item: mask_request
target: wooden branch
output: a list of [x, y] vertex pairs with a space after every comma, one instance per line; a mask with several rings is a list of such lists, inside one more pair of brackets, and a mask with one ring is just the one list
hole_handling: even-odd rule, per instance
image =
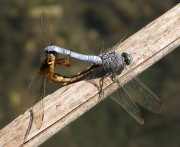
[[[122, 43], [112, 48], [119, 54], [125, 51], [133, 55], [133, 64], [127, 67], [119, 77], [118, 77], [122, 84], [124, 84], [130, 79], [136, 76], [140, 73], [159, 60], [164, 56], [176, 48], [180, 45], [180, 3], [173, 8], [169, 11], [151, 23], [126, 40]], [[59, 89], [50, 95], [49, 95], [43, 99], [44, 105], [44, 118], [42, 127], [38, 130], [33, 123], [31, 129], [23, 146], [38, 146], [51, 137], [71, 122], [76, 119], [94, 106], [98, 103], [103, 99], [98, 97], [98, 91], [96, 87], [92, 84], [86, 81], [82, 81], [75, 83]], [[24, 137], [27, 130], [30, 119], [30, 114], [28, 110], [25, 113], [21, 115], [13, 121], [0, 131], [0, 146], [6, 146], [10, 147], [21, 146], [24, 141]], [[107, 77], [106, 82], [103, 88], [105, 96], [109, 95], [112, 91], [114, 85]], [[35, 105], [34, 109], [38, 108]]]

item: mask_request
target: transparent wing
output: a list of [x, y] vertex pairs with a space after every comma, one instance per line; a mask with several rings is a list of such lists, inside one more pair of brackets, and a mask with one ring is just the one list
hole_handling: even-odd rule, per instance
[[30, 108], [36, 103], [37, 103], [36, 107], [36, 111], [33, 110], [33, 120], [35, 123], [37, 128], [39, 128], [41, 127], [44, 115], [43, 101], [41, 101], [42, 99], [45, 95], [45, 81], [42, 75], [37, 75], [32, 81], [28, 87], [23, 93], [21, 97], [21, 105], [24, 111]]
[[[111, 98], [120, 105], [134, 118], [141, 124], [144, 124], [144, 120], [141, 113], [135, 103], [131, 98], [124, 88], [121, 86], [123, 88], [120, 88], [116, 91], [110, 95]], [[118, 88], [120, 86], [119, 84]]]
[[133, 79], [124, 86], [124, 87], [132, 99], [137, 102], [142, 106], [147, 109], [155, 113], [161, 113], [163, 108], [162, 109], [162, 104], [159, 98], [145, 85], [137, 78], [135, 78]]
[[44, 50], [44, 48], [50, 45], [49, 32], [49, 26], [47, 14], [44, 12], [43, 12], [40, 17], [40, 25], [41, 31], [40, 29], [41, 33], [41, 45], [40, 56], [42, 62], [43, 60], [45, 55]]
[[36, 125], [36, 128], [39, 129], [41, 128], [43, 122], [44, 114], [44, 109], [43, 100], [42, 100], [45, 96], [45, 82], [46, 82], [44, 78], [43, 77], [42, 75], [41, 78], [43, 78], [41, 81], [39, 88], [39, 92], [37, 94], [37, 99], [36, 103], [37, 101], [36, 109], [33, 109], [33, 115], [34, 121]]

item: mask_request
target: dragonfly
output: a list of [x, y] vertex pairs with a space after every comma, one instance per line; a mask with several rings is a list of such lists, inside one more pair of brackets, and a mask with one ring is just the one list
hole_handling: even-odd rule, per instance
[[[33, 120], [35, 124], [37, 129], [40, 129], [42, 125], [44, 116], [44, 108], [42, 99], [44, 98], [46, 94], [46, 90], [45, 88], [48, 83], [48, 81], [52, 81], [54, 83], [72, 83], [77, 81], [83, 78], [83, 76], [89, 73], [87, 72], [70, 77], [66, 77], [54, 72], [55, 66], [58, 65], [68, 67], [72, 66], [71, 65], [71, 57], [68, 55], [64, 55], [64, 57], [59, 58], [57, 53], [56, 52], [52, 52], [50, 51], [44, 52], [44, 48], [48, 46], [48, 42], [50, 42], [48, 36], [48, 22], [47, 15], [44, 11], [41, 15], [40, 19], [41, 35], [41, 40], [40, 61], [40, 65], [38, 71], [36, 75], [27, 88], [22, 94], [21, 97], [21, 105], [24, 111], [25, 110], [29, 109], [29, 111], [31, 116], [28, 129], [27, 130], [25, 137], [26, 138], [29, 133], [29, 132], [31, 128]], [[36, 108], [37, 111], [35, 111], [33, 106], [37, 103]]]
[[158, 114], [162, 112], [163, 108], [162, 104], [160, 100], [146, 85], [142, 83], [140, 79], [136, 78], [133, 79], [124, 86], [123, 87], [119, 81], [118, 83], [116, 77], [116, 76], [121, 74], [126, 67], [127, 66], [131, 64], [132, 64], [133, 59], [130, 53], [124, 52], [120, 55], [119, 55], [114, 51], [110, 51], [103, 53], [99, 56], [82, 55], [57, 46], [49, 46], [43, 50], [46, 52], [55, 52], [60, 54], [69, 55], [69, 56], [80, 60], [84, 60], [89, 62], [93, 64], [85, 70], [78, 74], [85, 77], [91, 73], [95, 72], [96, 71], [102, 78], [100, 86], [100, 93], [102, 90], [104, 76], [110, 76], [113, 82], [115, 82], [119, 85], [118, 86], [117, 90], [110, 95], [111, 98], [125, 109], [135, 120], [141, 124], [144, 124], [144, 119], [138, 106], [137, 107], [137, 103], [141, 105], [141, 106], [154, 113]]

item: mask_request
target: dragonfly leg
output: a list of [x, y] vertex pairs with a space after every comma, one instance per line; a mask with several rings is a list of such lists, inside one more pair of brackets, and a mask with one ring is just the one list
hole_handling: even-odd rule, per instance
[[97, 88], [98, 92], [99, 98], [103, 96], [104, 94], [102, 90], [103, 84], [101, 81], [102, 81], [101, 78], [98, 84], [94, 81], [92, 80], [87, 80], [88, 82], [92, 84]]
[[111, 80], [115, 83], [119, 83], [119, 82], [116, 78], [115, 74], [113, 72], [110, 76]]
[[99, 83], [100, 87], [99, 85], [99, 92], [98, 90], [99, 97], [103, 97], [104, 95], [103, 87], [104, 81], [104, 76], [100, 79]]
[[64, 58], [60, 58], [55, 60], [55, 64], [58, 64], [63, 66], [70, 67], [71, 65], [71, 57], [66, 55], [65, 54]]

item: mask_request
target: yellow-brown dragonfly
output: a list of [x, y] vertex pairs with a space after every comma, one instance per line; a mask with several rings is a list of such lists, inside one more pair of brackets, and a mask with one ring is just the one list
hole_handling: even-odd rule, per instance
[[[48, 23], [47, 16], [45, 12], [44, 11], [41, 15], [40, 19], [41, 29], [41, 37], [42, 35], [41, 41], [42, 45], [41, 54], [41, 62], [39, 70], [37, 74], [28, 87], [23, 93], [21, 97], [21, 104], [24, 110], [30, 109], [31, 116], [30, 127], [32, 126], [32, 121], [34, 121], [37, 129], [40, 129], [42, 125], [44, 114], [43, 102], [42, 100], [45, 96], [45, 89], [46, 81], [50, 80], [51, 81], [55, 83], [62, 83], [69, 84], [77, 81], [81, 79], [91, 71], [87, 72], [83, 72], [72, 77], [64, 77], [56, 73], [54, 73], [55, 67], [55, 65], [59, 65], [69, 67], [71, 66], [71, 57], [65, 54], [63, 58], [58, 58], [58, 54], [55, 52], [44, 52], [44, 48], [49, 45], [46, 43], [50, 41], [47, 40], [48, 36]], [[33, 111], [32, 107], [36, 102], [38, 111], [34, 112]], [[29, 133], [30, 129], [31, 128], [29, 128], [26, 134], [26, 135]]]

